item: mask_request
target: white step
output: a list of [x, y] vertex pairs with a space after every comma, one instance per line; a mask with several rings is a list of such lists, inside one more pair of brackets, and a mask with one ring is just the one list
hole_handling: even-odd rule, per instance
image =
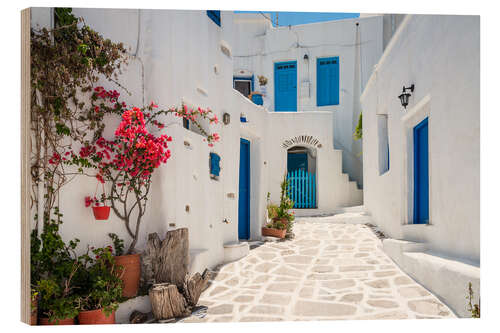
[[226, 263], [238, 260], [248, 255], [249, 251], [249, 246], [248, 242], [241, 242], [237, 241], [239, 242], [232, 242], [225, 244], [224, 245], [224, 263]]

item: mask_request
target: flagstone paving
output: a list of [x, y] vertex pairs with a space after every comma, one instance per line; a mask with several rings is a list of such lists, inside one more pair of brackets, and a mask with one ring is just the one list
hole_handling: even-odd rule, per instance
[[201, 295], [199, 304], [208, 307], [206, 314], [203, 318], [192, 316], [182, 322], [273, 321], [357, 319], [455, 318], [451, 310], [429, 292], [401, 271], [381, 249], [381, 243], [368, 226], [361, 224], [347, 224], [316, 222], [312, 219], [303, 218], [294, 225], [295, 239], [276, 242], [264, 242], [259, 246], [251, 250], [249, 255], [238, 261], [221, 266], [213, 273], [210, 285]]

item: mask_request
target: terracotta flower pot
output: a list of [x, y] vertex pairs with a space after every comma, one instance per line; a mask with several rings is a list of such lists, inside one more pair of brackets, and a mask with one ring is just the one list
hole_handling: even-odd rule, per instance
[[79, 324], [83, 325], [104, 324], [115, 324], [115, 311], [114, 311], [108, 316], [106, 316], [103, 310], [104, 309], [96, 309], [98, 310], [83, 311], [79, 313], [78, 318]]
[[270, 228], [262, 227], [262, 236], [267, 236], [281, 238], [285, 238], [286, 233], [286, 229], [281, 230], [279, 229]]
[[271, 220], [276, 221], [278, 221], [285, 225], [285, 227], [288, 223], [288, 219], [286, 217], [278, 218], [276, 217]]
[[94, 216], [96, 220], [106, 220], [109, 218], [110, 212], [110, 206], [94, 206], [92, 207]]
[[39, 325], [74, 325], [75, 323], [75, 319], [73, 318], [60, 319], [57, 323], [57, 321], [49, 321], [49, 318], [47, 317], [40, 317], [39, 320]]
[[36, 299], [31, 301], [31, 312], [30, 325], [37, 325], [38, 313], [37, 314], [38, 310], [37, 308], [38, 300]]
[[140, 277], [141, 273], [141, 269], [140, 254], [132, 254], [130, 255], [119, 256], [115, 257], [115, 261], [117, 266], [121, 266], [121, 270], [119, 267], [119, 273], [123, 282], [123, 297], [136, 297], [139, 287]]

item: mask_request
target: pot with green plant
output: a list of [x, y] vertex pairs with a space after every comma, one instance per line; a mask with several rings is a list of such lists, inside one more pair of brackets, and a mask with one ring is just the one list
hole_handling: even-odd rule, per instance
[[32, 288], [31, 289], [31, 308], [30, 325], [37, 325], [38, 317], [38, 292], [36, 289]]
[[85, 254], [85, 272], [80, 281], [80, 286], [78, 302], [79, 307], [78, 322], [83, 325], [88, 324], [115, 324], [115, 312], [118, 308], [119, 302], [122, 297], [122, 287], [123, 283], [119, 276], [119, 271], [112, 253], [113, 247], [109, 246], [104, 248], [91, 249], [94, 257]]
[[262, 236], [266, 236], [279, 238], [281, 239], [285, 238], [287, 230], [287, 229], [286, 225], [279, 221], [272, 221], [268, 223], [267, 223], [265, 227], [262, 227], [261, 232], [262, 232]]
[[258, 78], [260, 89], [261, 94], [265, 96], [267, 92], [267, 87], [266, 87], [268, 80], [264, 75], [258, 75]]
[[40, 315], [39, 320], [39, 325], [63, 325], [74, 324], [74, 320], [78, 313], [78, 309], [75, 292], [76, 284], [82, 271], [80, 257], [77, 256], [75, 250], [79, 242], [77, 239], [72, 240], [67, 244], [63, 241], [59, 233], [59, 227], [62, 223], [62, 215], [56, 206], [54, 209], [54, 218], [50, 218], [45, 214], [43, 229], [40, 235], [34, 229], [31, 235], [31, 265], [32, 269], [31, 276], [33, 287], [38, 292], [37, 305], [37, 311]]
[[109, 233], [108, 236], [112, 239], [115, 256], [115, 262], [119, 276], [123, 283], [123, 297], [135, 297], [138, 291], [140, 282], [141, 270], [140, 254], [124, 254], [124, 242], [116, 233]]
[[54, 278], [47, 278], [39, 281], [38, 288], [40, 291], [40, 298], [38, 304], [40, 308], [41, 315], [39, 318], [39, 325], [73, 325], [75, 322], [75, 318], [78, 314], [78, 309], [76, 295], [69, 290], [71, 289], [69, 280], [61, 286], [61, 281], [58, 281]]
[[[93, 214], [96, 220], [108, 220], [110, 213], [111, 206], [106, 205], [106, 196], [103, 182], [101, 183], [102, 187], [102, 193], [100, 197], [101, 198], [97, 198], [96, 193], [94, 195], [92, 199], [89, 195], [85, 197], [85, 206], [87, 207], [92, 206]], [[96, 188], [97, 193], [97, 188], [100, 182], [98, 181]]]
[[283, 180], [280, 185], [281, 190], [280, 197], [280, 202], [279, 206], [269, 202], [270, 193], [267, 197], [268, 202], [267, 209], [269, 222], [262, 229], [262, 236], [269, 236], [281, 238], [288, 237], [293, 237], [293, 232], [292, 232], [294, 217], [294, 213], [290, 213], [290, 209], [294, 207], [294, 203], [288, 196], [290, 184], [285, 175]]

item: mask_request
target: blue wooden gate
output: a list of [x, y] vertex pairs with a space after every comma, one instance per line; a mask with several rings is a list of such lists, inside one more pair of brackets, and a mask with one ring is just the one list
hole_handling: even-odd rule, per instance
[[274, 68], [275, 81], [274, 84], [275, 111], [297, 111], [297, 61], [290, 61], [288, 62], [283, 62], [275, 63]]
[[429, 220], [429, 167], [428, 144], [428, 118], [426, 118], [416, 126], [413, 128], [414, 148], [414, 224], [426, 224]]
[[302, 169], [298, 169], [287, 173], [287, 178], [289, 181], [289, 196], [294, 202], [294, 208], [316, 208], [316, 187], [315, 174], [306, 171]]

